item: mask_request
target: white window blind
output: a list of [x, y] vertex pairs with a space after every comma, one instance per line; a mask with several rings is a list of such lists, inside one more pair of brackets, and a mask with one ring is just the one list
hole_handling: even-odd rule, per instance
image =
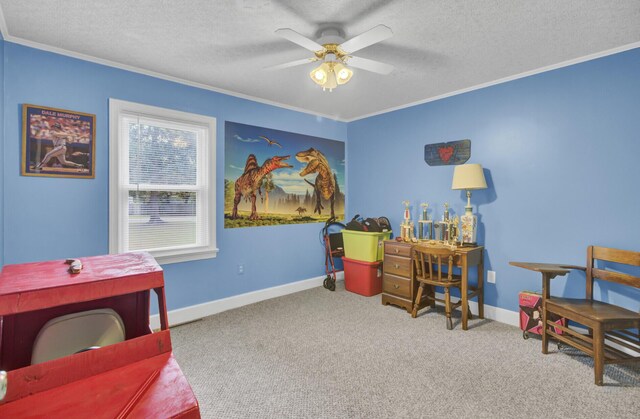
[[207, 117], [120, 101], [110, 100], [111, 139], [110, 143], [111, 153], [111, 219], [110, 240], [112, 253], [142, 250], [149, 251], [162, 263], [167, 263], [211, 257], [215, 257], [215, 222], [213, 152], [214, 148], [215, 119]]

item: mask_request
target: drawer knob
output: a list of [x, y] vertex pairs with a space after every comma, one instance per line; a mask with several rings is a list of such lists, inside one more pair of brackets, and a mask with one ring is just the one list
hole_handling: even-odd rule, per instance
[[399, 253], [399, 249], [397, 248], [393, 249], [395, 250], [395, 253]]
[[400, 265], [398, 264], [394, 264], [394, 267], [397, 269], [401, 268], [400, 267]]
[[397, 289], [401, 288], [400, 287], [399, 285], [395, 284], [394, 283], [394, 288]]

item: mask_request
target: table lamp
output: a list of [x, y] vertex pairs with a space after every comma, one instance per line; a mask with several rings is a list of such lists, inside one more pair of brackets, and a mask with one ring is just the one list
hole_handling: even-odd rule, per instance
[[476, 245], [477, 227], [477, 217], [472, 213], [472, 209], [470, 201], [471, 195], [471, 190], [478, 189], [486, 189], [487, 187], [481, 164], [465, 164], [456, 166], [454, 170], [452, 185], [453, 190], [467, 190], [467, 205], [465, 208], [465, 214], [461, 216], [461, 223], [462, 239], [461, 241], [463, 245]]

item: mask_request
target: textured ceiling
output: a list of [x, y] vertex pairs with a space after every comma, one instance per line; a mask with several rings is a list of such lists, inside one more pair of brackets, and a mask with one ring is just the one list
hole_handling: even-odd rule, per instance
[[[0, 0], [6, 40], [31, 45], [40, 44], [142, 69], [227, 91], [343, 120], [350, 120], [562, 62], [640, 42], [640, 0], [480, 0], [466, 1], [444, 0], [350, 0], [346, 1], [246, 0], [109, 0]], [[318, 29], [329, 23], [339, 24], [348, 39], [380, 23], [389, 26], [395, 34], [392, 38], [353, 54], [393, 64], [396, 68], [390, 75], [384, 76], [355, 69], [352, 81], [330, 93], [324, 92], [307, 77], [313, 63], [277, 71], [262, 71], [264, 67], [312, 56], [306, 50], [274, 35], [277, 28], [290, 28], [315, 40]]]

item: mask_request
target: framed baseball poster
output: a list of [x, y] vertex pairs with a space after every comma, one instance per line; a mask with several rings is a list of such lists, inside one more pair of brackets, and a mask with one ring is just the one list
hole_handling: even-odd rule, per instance
[[64, 177], [75, 178], [95, 178], [95, 115], [61, 109], [24, 104], [22, 111], [22, 148], [21, 175], [28, 176]]

